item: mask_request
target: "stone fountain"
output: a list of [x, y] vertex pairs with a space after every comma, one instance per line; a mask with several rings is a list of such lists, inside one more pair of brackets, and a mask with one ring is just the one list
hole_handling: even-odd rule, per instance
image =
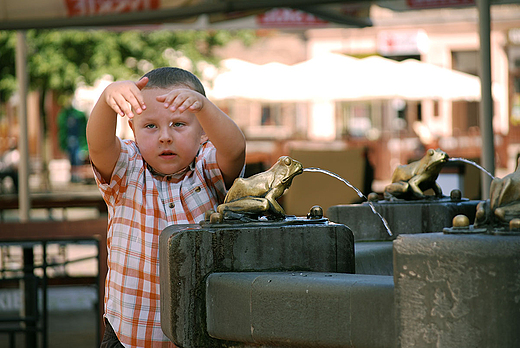
[[[238, 180], [216, 212], [208, 212], [206, 220], [200, 224], [170, 226], [162, 232], [160, 239], [161, 320], [163, 332], [179, 347], [368, 347], [372, 348], [413, 347], [516, 347], [520, 344], [520, 272], [520, 236], [516, 221], [519, 216], [512, 207], [518, 205], [506, 188], [516, 181], [515, 175], [495, 183], [492, 197], [500, 196], [503, 203], [481, 202], [464, 216], [458, 208], [452, 227], [430, 227], [427, 232], [408, 223], [409, 229], [401, 230], [392, 225], [396, 236], [385, 242], [390, 248], [389, 268], [380, 273], [364, 272], [359, 265], [365, 263], [359, 255], [352, 231], [346, 225], [328, 222], [320, 207], [312, 207], [307, 217], [288, 216], [276, 201], [289, 187], [294, 177], [304, 172], [302, 164], [288, 157], [282, 157], [270, 170], [249, 179]], [[434, 187], [435, 197], [423, 197], [426, 182], [435, 186], [436, 173], [416, 182], [415, 175], [394, 182], [385, 191], [393, 196], [382, 202], [372, 202], [406, 207], [400, 218], [415, 221], [418, 208], [426, 220], [435, 205], [460, 206], [464, 201], [459, 197], [446, 198]], [[364, 224], [352, 219], [360, 235], [369, 235], [363, 228]], [[361, 214], [350, 211], [359, 219], [374, 218], [374, 213]], [[497, 228], [505, 229], [503, 219], [510, 221], [507, 233], [497, 233]], [[471, 216], [476, 216], [476, 227], [468, 225]], [[379, 236], [387, 236], [387, 229], [380, 229]], [[454, 215], [453, 210], [444, 208], [447, 215]], [[443, 155], [438, 151], [428, 157]]]
[[[332, 221], [348, 225], [353, 231], [356, 241], [371, 240], [394, 240], [396, 236], [403, 234], [425, 233], [441, 231], [445, 227], [451, 226], [452, 219], [457, 215], [464, 214], [472, 218], [475, 216], [475, 209], [479, 201], [473, 201], [463, 198], [460, 190], [453, 190], [449, 196], [444, 196], [441, 188], [436, 181], [442, 168], [450, 158], [444, 151], [429, 149], [420, 161], [398, 166], [393, 173], [392, 182], [384, 189], [384, 199], [379, 199], [378, 195], [373, 193], [368, 196], [368, 202], [357, 204], [340, 205], [329, 207], [326, 216]], [[372, 212], [373, 208], [385, 218], [392, 233], [390, 234], [380, 220]], [[426, 194], [430, 188], [434, 195]]]
[[[160, 237], [161, 319], [163, 332], [179, 347], [228, 347], [226, 340], [239, 340], [243, 329], [248, 333], [251, 343], [263, 336], [271, 323], [262, 321], [254, 324], [255, 333], [251, 332], [250, 317], [244, 313], [245, 317], [227, 314], [236, 313], [223, 308], [218, 313], [225, 318], [215, 319], [214, 311], [207, 315], [205, 297], [208, 277], [230, 272], [237, 276], [227, 283], [228, 290], [217, 294], [236, 294], [236, 290], [246, 283], [251, 287], [250, 281], [257, 285], [256, 276], [250, 279], [253, 272], [274, 272], [280, 277], [299, 278], [303, 272], [355, 273], [353, 234], [349, 228], [343, 225], [329, 223], [320, 207], [313, 207], [307, 217], [286, 216], [284, 210], [276, 201], [290, 186], [294, 176], [302, 173], [302, 164], [288, 157], [281, 157], [271, 169], [247, 179], [237, 179], [229, 191], [223, 204], [218, 207], [217, 212], [207, 212], [207, 220], [197, 225], [176, 225], [165, 228]], [[229, 306], [249, 306], [250, 293], [226, 299], [230, 301]], [[276, 291], [285, 286], [286, 282], [265, 280], [269, 291]], [[259, 305], [259, 312], [263, 311], [263, 305]], [[210, 333], [221, 339], [211, 338]]]

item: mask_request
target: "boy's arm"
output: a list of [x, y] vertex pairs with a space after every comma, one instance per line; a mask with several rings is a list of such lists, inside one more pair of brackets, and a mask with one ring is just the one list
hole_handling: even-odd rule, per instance
[[89, 154], [92, 162], [101, 175], [105, 182], [109, 182], [114, 168], [120, 153], [121, 145], [116, 135], [117, 115], [124, 116], [133, 117], [131, 106], [137, 113], [141, 113], [145, 106], [140, 91], [149, 80], [143, 79], [136, 83], [131, 81], [124, 81], [112, 83], [103, 92], [93, 109], [88, 120], [86, 133], [89, 150]]
[[245, 137], [240, 129], [231, 118], [230, 118], [214, 104], [206, 98], [203, 108], [196, 115], [206, 134], [217, 150], [217, 162], [221, 171], [227, 188], [230, 188], [234, 181], [240, 174], [244, 165], [246, 144]]

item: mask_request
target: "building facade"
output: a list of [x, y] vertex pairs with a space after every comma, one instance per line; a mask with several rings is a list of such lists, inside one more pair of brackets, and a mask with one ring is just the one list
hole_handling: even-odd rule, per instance
[[[425, 148], [440, 147], [452, 157], [464, 157], [478, 162], [481, 154], [480, 113], [478, 100], [424, 98], [411, 100], [392, 98], [378, 99], [364, 98], [358, 101], [348, 100], [315, 100], [292, 102], [277, 102], [246, 100], [220, 101], [243, 128], [251, 144], [250, 149], [251, 158], [259, 158], [259, 153], [278, 154], [275, 150], [286, 151], [293, 147], [311, 147], [317, 149], [338, 149], [358, 146], [369, 147], [372, 161], [376, 168], [375, 178], [384, 182], [389, 180], [395, 166], [421, 157]], [[412, 59], [477, 76], [480, 68], [478, 14], [476, 8], [422, 10], [398, 12], [372, 5], [370, 13], [374, 26], [365, 28], [322, 28], [283, 32], [279, 36], [271, 33], [269, 39], [260, 40], [260, 46], [268, 40], [273, 47], [276, 40], [283, 40], [287, 46], [298, 47], [299, 54], [281, 62], [294, 65], [294, 60], [306, 60], [328, 53], [337, 53], [359, 58], [378, 56], [398, 61]], [[516, 4], [491, 6], [491, 54], [493, 93], [493, 122], [495, 141], [497, 176], [515, 170], [520, 147], [520, 6]], [[254, 63], [264, 64], [269, 51], [255, 48], [263, 53], [258, 60], [241, 55], [240, 49], [222, 51], [223, 57], [245, 58]], [[368, 76], [376, 86], [379, 78]], [[424, 81], [417, 89], [424, 88], [430, 81]], [[301, 47], [305, 47], [305, 55], [301, 54]]]

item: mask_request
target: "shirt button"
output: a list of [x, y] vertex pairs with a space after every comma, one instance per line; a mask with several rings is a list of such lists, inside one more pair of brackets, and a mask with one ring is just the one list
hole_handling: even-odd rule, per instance
[[197, 187], [195, 190], [195, 192], [199, 193], [201, 191], [201, 187]]
[[174, 208], [175, 206], [175, 204], [173, 203], [169, 203], [169, 208]]

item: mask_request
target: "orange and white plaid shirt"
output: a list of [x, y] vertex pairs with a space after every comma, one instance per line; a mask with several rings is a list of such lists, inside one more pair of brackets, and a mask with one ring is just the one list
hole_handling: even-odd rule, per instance
[[162, 332], [160, 318], [159, 247], [159, 236], [162, 230], [171, 224], [194, 224], [203, 220], [205, 212], [216, 207], [224, 198], [226, 191], [222, 175], [217, 165], [215, 148], [210, 142], [206, 142], [199, 151], [194, 162], [184, 173], [166, 176], [154, 175], [144, 161], [134, 141], [126, 140], [121, 142], [121, 153], [113, 172], [110, 183], [106, 183], [94, 167], [97, 184], [108, 207], [108, 232], [107, 237], [108, 259], [108, 272], [105, 284], [105, 315], [123, 345], [127, 347], [175, 347]]

